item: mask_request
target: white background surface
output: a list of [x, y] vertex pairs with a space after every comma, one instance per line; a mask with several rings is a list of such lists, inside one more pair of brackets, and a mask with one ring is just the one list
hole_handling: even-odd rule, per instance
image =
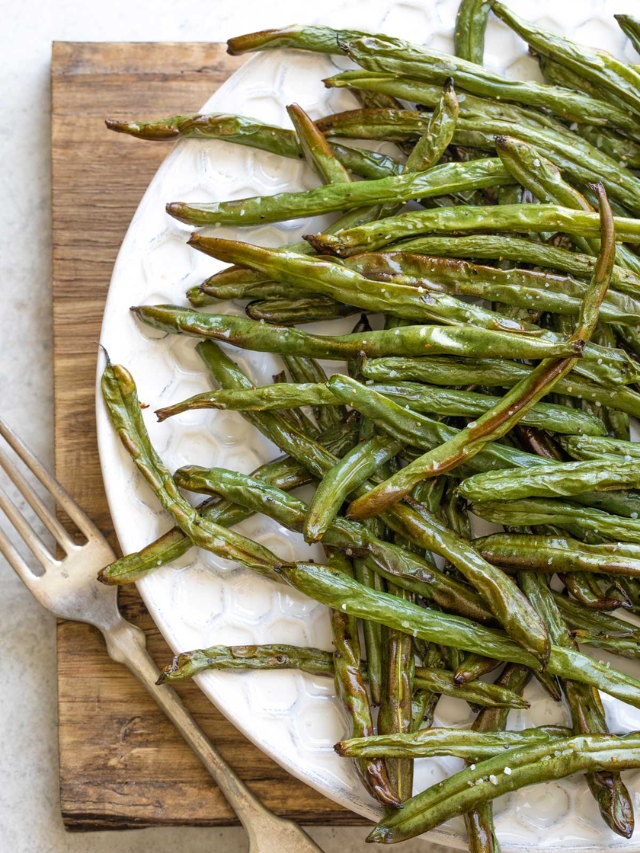
[[[79, 0], [48, 3], [39, 0], [0, 1], [0, 24], [3, 46], [0, 55], [0, 255], [0, 380], [1, 412], [49, 466], [53, 466], [50, 257], [50, 108], [49, 77], [51, 41], [222, 41], [235, 34], [317, 18], [318, 5], [307, 0], [279, 0], [274, 4], [256, 0], [192, 0], [187, 4], [173, 0], [111, 0], [107, 3]], [[187, 852], [241, 853], [247, 849], [243, 830], [182, 828], [71, 835], [64, 832], [59, 814], [54, 620], [37, 605], [0, 557], [0, 684], [0, 852], [7, 853], [172, 853], [178, 848]], [[365, 828], [319, 828], [310, 831], [327, 853], [364, 851]], [[426, 849], [417, 841], [402, 846], [405, 853]], [[328, 12], [343, 5], [340, 0], [324, 0]]]
[[[50, 119], [49, 70], [51, 41], [134, 41], [221, 40], [243, 32], [317, 18], [321, 8], [308, 0], [192, 0], [187, 4], [171, 0], [113, 0], [99, 4], [94, 0], [63, 0], [54, 3], [0, 0], [0, 30], [3, 34], [0, 71], [0, 258], [4, 261], [0, 278], [0, 411], [51, 467], [52, 463], [52, 395], [50, 285]], [[54, 620], [34, 602], [3, 561], [0, 565], [0, 738], [0, 853], [114, 853], [170, 851], [232, 853], [242, 853], [246, 846], [242, 829], [168, 829], [66, 836], [61, 825], [58, 797]], [[363, 828], [345, 829], [312, 829], [312, 833], [327, 853], [365, 851]], [[344, 0], [325, 0], [322, 7], [327, 14], [344, 6]], [[403, 853], [431, 850], [417, 841], [403, 845]], [[563, 14], [580, 7], [580, 0], [563, 0]], [[630, 10], [635, 4], [621, 1], [615, 11]]]

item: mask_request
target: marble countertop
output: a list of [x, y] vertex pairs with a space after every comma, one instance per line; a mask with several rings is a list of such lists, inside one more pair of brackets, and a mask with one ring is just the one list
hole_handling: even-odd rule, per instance
[[[76, 0], [58, 0], [51, 4], [27, 0], [3, 6], [3, 48], [0, 58], [0, 177], [4, 202], [0, 210], [0, 254], [5, 266], [0, 282], [1, 329], [0, 346], [2, 413], [50, 467], [53, 461], [50, 223], [50, 54], [52, 41], [222, 41], [234, 34], [316, 18], [319, 6], [306, 0], [280, 0], [276, 5], [253, 0], [193, 0], [187, 5], [171, 0], [111, 0], [106, 4]], [[18, 853], [138, 853], [172, 853], [178, 845], [192, 853], [214, 850], [218, 853], [240, 853], [248, 848], [243, 829], [168, 828], [114, 833], [66, 834], [61, 823], [58, 795], [55, 646], [55, 621], [32, 598], [0, 557], [3, 595], [0, 600], [0, 710], [2, 745], [0, 752], [0, 850]], [[310, 831], [327, 853], [354, 853], [365, 849], [363, 828], [316, 828]], [[406, 853], [425, 850], [423, 842], [405, 844]], [[324, 3], [328, 12], [344, 4], [333, 0]]]

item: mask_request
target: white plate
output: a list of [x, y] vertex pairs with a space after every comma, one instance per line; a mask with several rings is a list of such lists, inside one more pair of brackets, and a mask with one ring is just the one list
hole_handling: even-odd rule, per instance
[[[131, 223], [115, 266], [105, 311], [101, 340], [114, 361], [128, 366], [137, 382], [141, 400], [150, 405], [143, 414], [152, 440], [171, 471], [184, 464], [217, 465], [248, 473], [278, 452], [236, 412], [193, 412], [157, 425], [153, 410], [210, 388], [192, 338], [160, 334], [135, 322], [127, 309], [134, 304], [185, 303], [184, 291], [223, 266], [186, 246], [189, 230], [169, 217], [163, 208], [168, 201], [213, 201], [315, 187], [317, 180], [303, 163], [218, 141], [181, 140], [173, 147], [151, 183]], [[176, 565], [162, 568], [139, 582], [138, 587], [157, 625], [175, 652], [211, 645], [278, 642], [332, 648], [327, 608], [194, 548]], [[376, 805], [363, 791], [349, 762], [336, 756], [331, 746], [345, 734], [345, 720], [330, 680], [287, 671], [264, 673], [205, 673], [196, 679], [206, 694], [243, 733], [291, 773], [329, 797], [374, 820], [380, 816]], [[252, 57], [205, 105], [202, 111], [233, 112], [289, 127], [285, 106], [297, 101], [315, 118], [356, 104], [345, 91], [324, 89], [320, 80], [349, 65], [342, 60], [298, 52], [271, 52]], [[571, 780], [528, 788], [495, 802], [497, 832], [505, 851], [548, 847], [570, 849], [640, 849], [640, 839], [625, 842], [605, 827], [581, 776]], [[111, 514], [124, 553], [140, 549], [172, 525], [114, 435], [98, 390], [97, 411], [101, 463]], [[329, 25], [379, 30], [450, 51], [457, 0], [438, 2], [353, 2]], [[632, 11], [636, 2], [605, 4], [592, 0], [531, 0], [512, 4], [517, 12], [585, 42], [593, 42], [634, 62], [637, 58], [612, 18], [613, 12]], [[520, 40], [499, 22], [491, 21], [487, 42], [486, 65], [513, 77], [530, 78], [536, 67]], [[241, 524], [241, 530], [286, 558], [319, 558], [321, 553], [264, 516]], [[245, 229], [216, 228], [216, 236], [244, 239], [271, 247], [294, 241], [328, 220], [316, 219]], [[533, 684], [526, 694], [533, 704], [527, 713], [512, 712], [509, 727], [569, 722], [564, 707], [556, 705]], [[280, 367], [274, 356], [229, 349], [256, 384], [268, 384]], [[462, 766], [456, 759], [416, 761], [416, 790], [425, 788]], [[604, 696], [612, 731], [640, 729], [640, 712]], [[445, 698], [438, 705], [437, 722], [451, 726], [467, 726], [474, 717], [465, 703]], [[458, 847], [465, 846], [463, 820], [456, 819], [429, 834], [429, 839]], [[640, 790], [640, 778], [629, 774], [632, 789]], [[237, 305], [225, 302], [225, 311], [243, 313]], [[628, 662], [615, 661], [619, 667], [632, 669]], [[353, 320], [346, 319], [342, 331], [347, 331]]]

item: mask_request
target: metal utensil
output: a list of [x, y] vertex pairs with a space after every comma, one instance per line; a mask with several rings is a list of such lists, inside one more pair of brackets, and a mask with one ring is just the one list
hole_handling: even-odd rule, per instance
[[96, 579], [97, 571], [115, 559], [115, 554], [101, 533], [70, 496], [1, 418], [0, 434], [88, 540], [79, 546], [44, 503], [6, 452], [0, 446], [0, 465], [66, 555], [57, 560], [6, 493], [0, 487], [0, 508], [41, 565], [44, 574], [35, 575], [6, 534], [0, 528], [0, 552], [40, 603], [59, 618], [89, 623], [102, 631], [110, 658], [125, 665], [140, 681], [174, 724], [205, 766], [233, 808], [248, 833], [251, 853], [323, 853], [320, 849], [298, 825], [273, 815], [251, 792], [219, 754], [196, 723], [172, 688], [168, 686], [156, 687], [156, 681], [160, 673], [147, 651], [144, 632], [121, 616], [117, 601], [117, 588], [99, 584]]

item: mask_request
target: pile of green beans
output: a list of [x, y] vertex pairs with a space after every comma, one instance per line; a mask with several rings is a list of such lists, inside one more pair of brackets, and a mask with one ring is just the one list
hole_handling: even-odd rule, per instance
[[[314, 120], [297, 104], [286, 107], [292, 128], [229, 114], [183, 114], [152, 122], [107, 120], [108, 129], [146, 140], [190, 138], [231, 143], [306, 163], [319, 184], [313, 189], [218, 202], [169, 200], [167, 213], [194, 228], [224, 225], [239, 229], [236, 240], [193, 231], [187, 244], [226, 266], [188, 289], [187, 304], [133, 306], [135, 320], [172, 335], [192, 336], [213, 389], [155, 410], [159, 421], [199, 408], [225, 410], [245, 419], [284, 454], [248, 474], [191, 463], [171, 473], [151, 444], [132, 375], [107, 357], [101, 388], [114, 429], [175, 526], [154, 542], [102, 569], [98, 580], [113, 585], [132, 583], [198, 546], [284, 587], [290, 586], [329, 608], [332, 648], [270, 644], [186, 649], [165, 667], [157, 684], [187, 680], [207, 670], [259, 671], [286, 669], [333, 679], [348, 725], [335, 753], [352, 761], [365, 789], [385, 812], [366, 840], [389, 844], [412, 838], [460, 814], [466, 821], [470, 853], [500, 853], [491, 811], [494, 798], [525, 786], [583, 772], [604, 824], [625, 839], [633, 834], [633, 805], [619, 771], [640, 766], [640, 731], [617, 736], [608, 732], [599, 692], [640, 708], [640, 680], [579, 651], [581, 645], [640, 662], [640, 541], [640, 446], [631, 440], [630, 418], [640, 418], [640, 136], [640, 68], [525, 22], [498, 0], [460, 0], [452, 56], [382, 34], [299, 25], [231, 38], [229, 53], [292, 49], [347, 55], [359, 66], [323, 81], [327, 87], [349, 89], [361, 106]], [[508, 80], [483, 67], [485, 31], [491, 13], [523, 39], [537, 58], [546, 84]], [[321, 562], [287, 561], [234, 529], [236, 523], [260, 514], [325, 549]], [[567, 703], [572, 725], [509, 730], [509, 710], [530, 707], [524, 689], [533, 675], [552, 698]], [[270, 248], [243, 241], [241, 228], [332, 213], [336, 221], [298, 243]], [[414, 792], [413, 760], [433, 756], [458, 756], [467, 767], [439, 784]], [[272, 384], [256, 386], [229, 354], [232, 350], [273, 353], [282, 360]], [[468, 730], [432, 727], [440, 696], [466, 701], [478, 716]], [[298, 326], [352, 317], [353, 332], [317, 334]], [[616, 21], [638, 51], [640, 19], [617, 14]], [[358, 138], [397, 143], [397, 157], [357, 147]], [[473, 516], [503, 526], [504, 531], [478, 537]], [[333, 362], [338, 371], [329, 377], [319, 360]], [[195, 507], [183, 492], [204, 496]], [[308, 503], [293, 490], [308, 487]]]

